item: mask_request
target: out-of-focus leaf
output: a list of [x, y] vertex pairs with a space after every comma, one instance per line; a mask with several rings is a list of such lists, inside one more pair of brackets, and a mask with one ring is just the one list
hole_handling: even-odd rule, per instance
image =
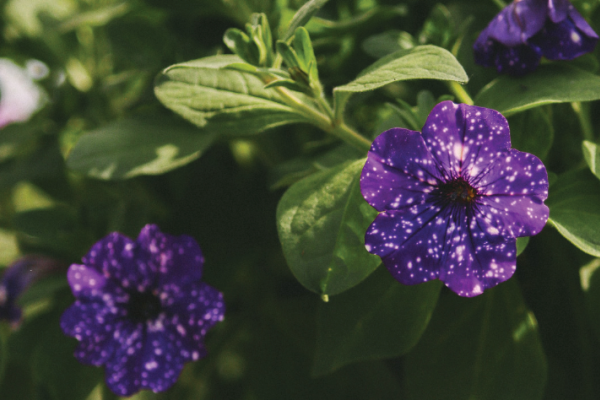
[[0, 253], [0, 265], [8, 265], [18, 258], [20, 254], [20, 252], [15, 232], [3, 229], [0, 228], [0, 249], [3, 249]]
[[55, 20], [63, 20], [69, 18], [77, 12], [78, 4], [75, 0], [12, 0], [3, 3], [4, 12], [12, 30], [22, 34], [34, 37], [42, 36], [44, 29], [44, 24], [41, 16], [51, 16]]
[[559, 176], [557, 182], [552, 185], [549, 192], [549, 197], [546, 203], [550, 209], [550, 215], [549, 222], [567, 239], [583, 251], [600, 258], [600, 237], [598, 227], [600, 227], [600, 181], [587, 170], [577, 170]]
[[580, 273], [581, 286], [585, 296], [586, 303], [589, 321], [598, 339], [600, 339], [600, 320], [597, 315], [600, 315], [600, 274], [599, 270], [600, 264], [600, 259], [596, 258], [581, 268]]
[[68, 287], [68, 283], [66, 278], [66, 274], [62, 273], [63, 274], [56, 274], [48, 276], [34, 283], [25, 291], [19, 297], [17, 301], [18, 305], [22, 307], [40, 300], [50, 297], [59, 291]]
[[528, 400], [541, 399], [544, 392], [547, 368], [535, 317], [527, 308], [515, 279], [511, 279], [475, 298], [461, 298], [452, 294], [441, 297], [430, 323], [418, 344], [406, 357], [405, 369], [409, 398], [417, 400], [443, 399]]
[[595, 143], [588, 141], [583, 141], [582, 146], [584, 157], [592, 173], [600, 179], [600, 147]]
[[438, 2], [433, 8], [429, 16], [425, 22], [418, 38], [419, 44], [425, 44], [425, 43], [437, 45], [447, 49], [454, 34], [455, 26], [452, 16], [446, 6]]
[[310, 176], [292, 185], [280, 200], [277, 210], [278, 231], [286, 259], [293, 273], [303, 286], [319, 294], [332, 295], [340, 293], [356, 285], [372, 272], [380, 263], [379, 257], [369, 254], [364, 247], [364, 237], [366, 230], [377, 214], [375, 210], [365, 202], [360, 191], [359, 177], [364, 163], [364, 159], [339, 166]]
[[[242, 62], [238, 56], [224, 55], [210, 57], [167, 67], [158, 77], [155, 86], [155, 94], [164, 105], [199, 127], [230, 135], [245, 135], [257, 133], [278, 126], [293, 123], [310, 121], [291, 106], [276, 88], [264, 89], [265, 83], [252, 73], [222, 68], [230, 64]], [[311, 104], [311, 100], [300, 93], [294, 93], [305, 104]]]
[[513, 77], [506, 75], [500, 76], [482, 89], [475, 99], [475, 104], [481, 106], [497, 110], [506, 116], [531, 108], [540, 106], [544, 104], [596, 100], [600, 99], [600, 77], [585, 71], [563, 64], [541, 65], [534, 73], [521, 77]]
[[517, 248], [517, 254], [515, 255], [519, 256], [526, 248], [529, 242], [529, 238], [528, 236], [526, 237], [521, 237], [517, 238], [516, 242]]
[[537, 108], [521, 113], [512, 117], [508, 120], [510, 128], [511, 138], [511, 147], [526, 152], [531, 153], [542, 159], [546, 157], [552, 145], [554, 137], [554, 129], [549, 119], [542, 109]]
[[366, 360], [397, 357], [409, 351], [418, 341], [425, 329], [434, 310], [441, 287], [441, 282], [435, 281], [413, 286], [402, 285], [394, 279], [385, 268], [380, 268], [362, 283], [354, 288], [338, 296], [331, 298], [329, 302], [320, 304], [317, 320], [318, 325], [316, 357], [312, 374], [319, 375], [331, 372], [349, 363]]
[[427, 118], [432, 110], [436, 104], [436, 100], [431, 92], [426, 90], [421, 90], [417, 95], [417, 113], [419, 120], [420, 125], [419, 130], [424, 125]]
[[[85, 400], [94, 387], [99, 383], [102, 378], [103, 372], [100, 368], [84, 365], [77, 361], [73, 356], [77, 341], [64, 335], [59, 324], [60, 312], [54, 312], [40, 317], [38, 323], [37, 339], [32, 353], [31, 366], [37, 380], [42, 382], [48, 389], [49, 394], [53, 400]], [[60, 369], [57, 365], [57, 360], [60, 360]], [[43, 331], [43, 335], [38, 334]]]
[[18, 237], [20, 245], [25, 247], [31, 251], [51, 251], [69, 259], [79, 259], [89, 245], [89, 238], [78, 225], [77, 215], [75, 210], [66, 206], [57, 206], [52, 208], [36, 209], [15, 214], [13, 221]]
[[289, 39], [293, 35], [297, 28], [305, 25], [312, 17], [312, 16], [318, 12], [320, 8], [324, 6], [329, 0], [309, 0], [297, 11], [290, 22], [286, 32], [282, 39], [284, 41]]
[[125, 179], [141, 175], [152, 175], [161, 174], [184, 165], [198, 158], [215, 140], [217, 133], [213, 132], [201, 131], [183, 122], [170, 118], [151, 118], [133, 118], [112, 122], [107, 125], [84, 134], [71, 151], [67, 159], [68, 167], [89, 176], [106, 180]]
[[364, 157], [363, 153], [346, 144], [342, 144], [324, 153], [317, 154], [313, 156], [296, 158], [280, 164], [270, 170], [271, 189], [275, 189], [288, 186], [313, 173], [335, 167], [347, 161], [359, 159]]
[[3, 380], [4, 375], [7, 363], [8, 363], [8, 358], [7, 341], [9, 334], [9, 329], [7, 325], [0, 323], [0, 387]]
[[362, 50], [369, 55], [376, 58], [380, 58], [401, 50], [406, 50], [416, 46], [415, 39], [407, 32], [395, 30], [391, 30], [383, 33], [371, 36], [364, 40], [361, 45]]

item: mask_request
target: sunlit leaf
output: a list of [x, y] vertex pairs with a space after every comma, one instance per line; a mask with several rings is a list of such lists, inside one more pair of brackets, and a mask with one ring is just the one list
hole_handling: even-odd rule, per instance
[[497, 110], [506, 116], [531, 108], [540, 106], [545, 104], [595, 100], [600, 99], [600, 77], [585, 71], [563, 64], [541, 65], [535, 72], [522, 77], [513, 77], [506, 75], [502, 75], [484, 87], [475, 99], [475, 104], [481, 106]]
[[280, 200], [277, 210], [278, 231], [285, 257], [293, 273], [303, 286], [319, 294], [333, 295], [353, 287], [371, 273], [381, 262], [378, 257], [368, 253], [364, 246], [364, 236], [367, 228], [374, 219], [377, 213], [363, 198], [360, 192], [359, 176], [364, 164], [364, 158], [310, 176], [292, 185]]

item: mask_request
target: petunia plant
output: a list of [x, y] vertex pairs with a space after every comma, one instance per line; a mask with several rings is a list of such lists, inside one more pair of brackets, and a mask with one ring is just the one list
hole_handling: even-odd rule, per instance
[[194, 2], [157, 0], [121, 1], [11, 0], [3, 4], [0, 77], [0, 229], [0, 400], [341, 399], [599, 399], [600, 349], [600, 159], [599, 2], [591, 0], [455, 0], [446, 3], [433, 0], [209, 0]]

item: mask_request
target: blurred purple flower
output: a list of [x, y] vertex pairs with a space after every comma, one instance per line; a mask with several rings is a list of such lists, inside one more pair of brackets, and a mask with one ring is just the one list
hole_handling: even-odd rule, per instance
[[474, 45], [475, 63], [488, 67], [496, 67], [498, 72], [514, 75], [523, 75], [536, 69], [542, 56], [552, 60], [570, 60], [592, 51], [598, 40], [598, 36], [568, 0], [516, 0], [501, 11], [480, 34]]
[[18, 66], [8, 59], [0, 58], [0, 128], [15, 122], [22, 122], [26, 121], [43, 105], [45, 98], [45, 92], [38, 86], [34, 83], [34, 79], [40, 79], [48, 75], [42, 73], [43, 68], [47, 68], [44, 64], [36, 60], [29, 60], [28, 67], [24, 69]]
[[61, 265], [58, 261], [44, 256], [29, 255], [19, 259], [7, 267], [0, 281], [0, 320], [6, 320], [16, 327], [20, 322], [22, 314], [22, 310], [17, 304], [17, 300], [22, 293], [32, 284], [37, 280], [58, 269]]
[[366, 201], [380, 212], [366, 232], [365, 243], [368, 251], [381, 257], [384, 264], [398, 282], [409, 285], [437, 279], [461, 296], [472, 297], [510, 278], [516, 269], [516, 237], [536, 235], [544, 227], [549, 215], [548, 207], [544, 203], [548, 190], [547, 172], [541, 161], [533, 155], [510, 148], [509, 126], [505, 118], [495, 110], [444, 101], [437, 105], [429, 115], [421, 133], [401, 128], [393, 128], [379, 135], [373, 143], [361, 175], [361, 190]]
[[203, 342], [208, 330], [224, 317], [225, 308], [222, 293], [201, 281], [204, 258], [195, 239], [184, 235], [177, 237], [162, 233], [156, 225], [146, 225], [141, 231], [136, 241], [116, 232], [110, 234], [95, 244], [83, 259], [83, 265], [73, 264], [69, 269], [67, 277], [76, 301], [61, 317], [61, 326], [64, 332], [80, 341], [74, 355], [80, 362], [97, 366], [104, 365], [107, 385], [117, 395], [128, 396], [142, 389], [163, 391], [175, 384], [185, 362], [198, 360], [207, 354]]

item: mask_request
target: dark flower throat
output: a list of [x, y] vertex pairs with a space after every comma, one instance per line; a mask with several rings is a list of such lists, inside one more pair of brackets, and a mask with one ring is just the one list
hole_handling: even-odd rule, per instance
[[134, 322], [143, 322], [157, 318], [161, 310], [161, 304], [159, 298], [150, 292], [133, 292], [129, 294], [130, 298], [128, 303], [127, 310], [129, 318]]
[[478, 195], [476, 191], [464, 178], [460, 177], [446, 183], [439, 185], [439, 192], [442, 198], [445, 202], [466, 205], [470, 205]]

